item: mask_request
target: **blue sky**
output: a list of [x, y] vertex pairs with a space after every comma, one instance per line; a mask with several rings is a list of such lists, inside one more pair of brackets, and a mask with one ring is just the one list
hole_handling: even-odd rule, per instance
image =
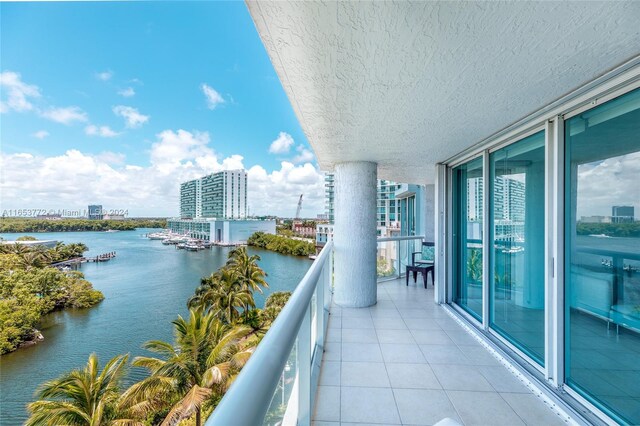
[[244, 167], [250, 171], [250, 212], [292, 216], [299, 193], [305, 193], [304, 215], [311, 217], [322, 212], [322, 178], [306, 140], [243, 2], [157, 2], [113, 3], [93, 2], [85, 3], [1, 3], [1, 68], [2, 74], [0, 150], [2, 154], [2, 208], [79, 208], [92, 201], [114, 208], [129, 209], [131, 215], [176, 215], [178, 184], [182, 180], [226, 168]]

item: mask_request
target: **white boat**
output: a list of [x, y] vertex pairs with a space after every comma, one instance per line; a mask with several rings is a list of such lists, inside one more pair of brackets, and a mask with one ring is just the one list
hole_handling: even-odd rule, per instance
[[103, 232], [107, 233], [112, 233], [119, 232], [119, 230], [118, 230], [109, 229]]
[[196, 245], [198, 244], [190, 243], [186, 243], [185, 245], [185, 249], [189, 251], [196, 251], [200, 249], [200, 246]]
[[161, 232], [158, 232], [154, 233], [150, 233], [146, 236], [150, 239], [153, 240], [163, 240], [168, 238], [172, 235], [165, 233]]

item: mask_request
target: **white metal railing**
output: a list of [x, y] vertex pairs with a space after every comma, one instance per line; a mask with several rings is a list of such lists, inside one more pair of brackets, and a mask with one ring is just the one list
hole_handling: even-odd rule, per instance
[[[328, 241], [299, 284], [289, 300], [231, 387], [207, 421], [205, 426], [256, 425], [310, 425], [328, 318], [333, 277], [333, 241]], [[394, 279], [403, 275], [404, 266], [411, 261], [411, 253], [421, 251], [422, 236], [378, 238], [378, 265], [389, 265], [388, 275], [378, 276], [379, 280]]]
[[241, 372], [205, 424], [209, 426], [298, 424], [307, 425], [311, 424], [312, 409], [322, 355], [329, 310], [331, 285], [333, 273], [333, 241], [328, 241], [299, 284], [290, 299], [274, 322]]
[[423, 242], [425, 238], [424, 236], [403, 236], [401, 237], [383, 237], [377, 239], [377, 265], [378, 281], [382, 281], [400, 278], [405, 275], [405, 269], [406, 265], [410, 264], [412, 259], [412, 253], [421, 251]]

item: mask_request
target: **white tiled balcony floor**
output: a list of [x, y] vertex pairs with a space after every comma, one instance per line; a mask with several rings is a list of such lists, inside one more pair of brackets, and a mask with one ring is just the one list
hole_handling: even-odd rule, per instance
[[348, 309], [332, 306], [320, 376], [314, 416], [314, 426], [375, 424], [392, 425], [431, 425], [448, 416], [465, 425], [559, 425], [565, 422], [535, 396], [439, 306], [433, 303], [433, 287], [423, 288], [420, 276], [417, 285], [411, 280], [407, 288], [404, 279], [378, 284], [378, 304], [371, 308], [359, 309]]

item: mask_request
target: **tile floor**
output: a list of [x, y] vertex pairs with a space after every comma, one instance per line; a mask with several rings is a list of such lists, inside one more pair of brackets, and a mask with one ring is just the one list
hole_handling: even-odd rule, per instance
[[406, 286], [403, 279], [378, 284], [378, 303], [374, 307], [363, 309], [349, 309], [332, 306], [323, 360], [319, 380], [313, 424], [317, 426], [362, 426], [366, 424], [385, 425], [432, 425], [447, 416], [465, 425], [540, 425], [549, 426], [565, 424], [559, 416], [536, 397], [440, 307], [433, 303], [433, 289], [424, 290], [420, 282]]

